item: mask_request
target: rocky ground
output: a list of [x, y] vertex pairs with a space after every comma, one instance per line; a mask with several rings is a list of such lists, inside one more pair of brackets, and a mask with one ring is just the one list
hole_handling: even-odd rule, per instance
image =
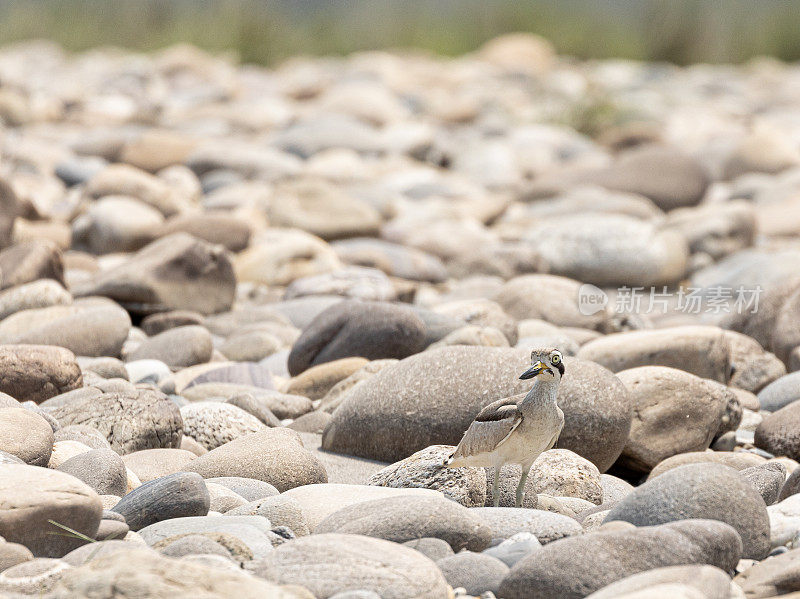
[[[70, 56], [43, 42], [0, 49], [0, 578], [0, 596], [75, 597], [430, 599], [467, 595], [511, 599], [772, 597], [800, 591], [800, 259], [800, 68], [764, 59], [736, 67], [577, 61], [556, 55], [542, 39], [510, 35], [462, 58], [442, 59], [411, 53], [368, 53], [342, 58], [295, 59], [273, 70], [239, 65], [185, 46], [145, 56], [107, 49]], [[491, 473], [474, 467], [443, 471], [440, 464], [480, 409], [494, 400], [527, 392], [530, 382], [518, 380], [533, 347], [556, 346], [568, 357], [558, 399], [567, 421], [556, 448], [539, 457], [528, 480], [525, 507], [511, 507], [519, 469], [502, 471], [500, 508], [491, 507]]]

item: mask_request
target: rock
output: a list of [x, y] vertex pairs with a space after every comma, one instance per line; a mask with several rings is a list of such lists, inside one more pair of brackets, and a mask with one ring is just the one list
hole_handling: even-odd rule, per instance
[[34, 559], [33, 555], [30, 550], [23, 545], [16, 543], [0, 542], [0, 573], [18, 564]]
[[755, 446], [765, 450], [776, 456], [785, 456], [794, 459], [800, 458], [800, 433], [797, 424], [800, 414], [800, 403], [790, 403], [785, 407], [765, 417], [755, 430]]
[[341, 403], [349, 390], [355, 386], [368, 379], [385, 367], [399, 361], [394, 359], [386, 359], [382, 360], [374, 360], [369, 362], [360, 369], [338, 383], [323, 397], [317, 408], [332, 414]]
[[139, 450], [163, 447], [179, 447], [182, 431], [182, 422], [178, 406], [162, 393], [153, 389], [142, 388], [131, 391], [112, 392], [81, 396], [50, 409], [50, 414], [57, 419], [62, 426], [78, 424], [89, 425], [104, 434], [114, 450], [121, 454], [131, 453]]
[[131, 165], [123, 164], [112, 164], [92, 177], [86, 184], [85, 193], [94, 198], [99, 198], [109, 196], [125, 196], [135, 198], [155, 208], [165, 216], [170, 216], [187, 209], [189, 203], [178, 194], [164, 181]]
[[81, 387], [83, 382], [80, 368], [75, 360], [75, 356], [69, 350], [50, 346], [12, 345], [0, 345], [0, 370], [5, 374], [0, 381], [0, 392], [7, 393], [19, 401], [34, 401], [38, 403], [49, 398]]
[[211, 335], [204, 327], [195, 325], [178, 327], [170, 329], [145, 340], [127, 357], [131, 360], [155, 359], [163, 362], [173, 369], [178, 369], [210, 361], [213, 350]]
[[315, 365], [351, 356], [360, 356], [371, 360], [385, 358], [403, 358], [422, 350], [425, 333], [425, 325], [413, 311], [405, 307], [372, 302], [345, 301], [331, 307], [318, 316], [303, 332], [295, 343], [289, 356], [289, 372], [294, 376]]
[[437, 347], [451, 345], [471, 345], [495, 347], [508, 347], [509, 345], [507, 338], [501, 331], [493, 327], [482, 327], [469, 325], [460, 328], [447, 335], [440, 340], [432, 344], [430, 347]]
[[447, 277], [447, 272], [444, 265], [437, 257], [417, 249], [378, 239], [368, 238], [354, 238], [333, 242], [330, 247], [335, 251], [340, 260], [347, 264], [376, 268], [381, 270], [389, 276], [418, 281], [426, 281], [434, 283], [443, 282]]
[[699, 564], [709, 564], [728, 572], [734, 568], [741, 554], [740, 540], [734, 529], [721, 522], [705, 520], [685, 520], [662, 525], [621, 531], [601, 531], [562, 540], [548, 545], [517, 562], [503, 581], [500, 590], [501, 596], [512, 599], [539, 595], [554, 599], [578, 599], [627, 576], [665, 566]]
[[782, 501], [790, 496], [800, 492], [800, 468], [793, 471], [786, 479], [782, 486], [778, 497], [778, 501]]
[[218, 402], [195, 402], [182, 407], [180, 411], [183, 422], [184, 434], [193, 438], [208, 450], [212, 450], [230, 441], [261, 430], [264, 426], [256, 417], [231, 404]]
[[[690, 518], [713, 519], [725, 522], [735, 528], [742, 539], [744, 558], [763, 559], [769, 551], [769, 519], [766, 515], [766, 506], [759, 492], [732, 468], [718, 464], [692, 464], [673, 469], [639, 486], [611, 510], [603, 522], [618, 520], [630, 522], [638, 526], [650, 526]], [[736, 509], [732, 510], [730, 505], [735, 505]]]
[[678, 232], [684, 236], [688, 242], [691, 254], [705, 254], [714, 260], [718, 260], [739, 250], [752, 246], [757, 226], [757, 211], [750, 202], [739, 200], [722, 204], [706, 205], [702, 204], [696, 207], [676, 209], [668, 213], [664, 227]]
[[117, 378], [125, 380], [129, 380], [128, 372], [123, 362], [117, 358], [109, 357], [83, 357], [77, 359], [82, 371], [88, 371], [106, 379], [110, 379]]
[[189, 555], [218, 555], [230, 559], [231, 555], [224, 546], [204, 535], [194, 535], [190, 534], [188, 535], [179, 537], [175, 540], [165, 545], [160, 549], [160, 553], [168, 557], [183, 557]]
[[398, 488], [427, 488], [442, 492], [445, 496], [466, 507], [482, 506], [486, 503], [487, 485], [486, 475], [483, 468], [465, 468], [447, 469], [442, 466], [453, 450], [454, 446], [435, 445], [414, 453], [409, 457], [387, 467], [372, 475], [368, 481], [370, 485]]
[[489, 555], [464, 551], [452, 556], [447, 557], [435, 562], [450, 586], [456, 588], [464, 588], [468, 594], [477, 596], [487, 591], [498, 594], [500, 584], [509, 571], [509, 567], [501, 561]]
[[147, 336], [152, 337], [170, 329], [183, 326], [204, 324], [204, 318], [202, 314], [189, 310], [174, 310], [170, 311], [151, 314], [142, 319], [140, 327]]
[[309, 451], [304, 448], [296, 432], [277, 428], [267, 428], [261, 431], [238, 438], [199, 457], [187, 465], [187, 470], [201, 474], [205, 478], [235, 476], [258, 479], [271, 484], [282, 492], [296, 486], [327, 482], [327, 477], [324, 467]]
[[565, 423], [557, 442], [556, 447], [571, 450], [595, 464], [600, 472], [605, 472], [618, 458], [628, 439], [633, 415], [627, 390], [620, 380], [604, 367], [589, 361], [573, 358], [565, 358], [565, 376], [559, 385], [557, 401], [565, 416]]
[[101, 521], [96, 536], [97, 541], [120, 539], [124, 539], [130, 531], [130, 529], [127, 524], [123, 521], [107, 518], [104, 517]]
[[254, 416], [262, 423], [270, 427], [281, 426], [280, 420], [275, 415], [266, 404], [266, 402], [257, 400], [249, 393], [244, 393], [227, 398], [226, 403], [236, 407]]
[[298, 486], [281, 494], [298, 502], [306, 518], [310, 531], [314, 533], [318, 525], [330, 515], [340, 510], [361, 502], [379, 499], [413, 496], [433, 497], [441, 498], [441, 494], [435, 491], [427, 489], [397, 489], [364, 485], [327, 483]]
[[211, 568], [183, 560], [171, 559], [142, 548], [138, 548], [103, 556], [93, 560], [82, 566], [71, 570], [63, 576], [53, 591], [54, 598], [61, 599], [93, 596], [104, 599], [110, 599], [114, 594], [125, 597], [141, 594], [152, 597], [177, 597], [201, 594], [209, 599], [221, 599], [234, 596], [249, 599], [257, 597], [268, 597], [278, 599], [298, 599], [300, 595], [265, 581], [259, 580], [237, 570]]
[[491, 529], [491, 539], [496, 540], [505, 540], [520, 532], [529, 532], [536, 536], [540, 543], [545, 544], [569, 536], [580, 534], [584, 531], [575, 519], [566, 516], [541, 510], [533, 509], [506, 507], [482, 507], [471, 509]]
[[793, 591], [797, 591], [796, 574], [800, 557], [800, 549], [795, 549], [755, 564], [743, 571], [734, 578], [734, 582], [740, 587], [746, 597], [755, 599], [773, 597], [785, 594], [791, 595]]
[[[517, 378], [529, 363], [529, 352], [522, 350], [466, 346], [450, 346], [430, 350], [385, 367], [372, 377], [349, 391], [323, 434], [322, 445], [324, 450], [386, 461], [398, 461], [430, 445], [443, 444], [456, 445], [479, 411], [494, 400], [528, 392], [529, 386]], [[385, 397], [393, 397], [392, 402], [386, 402]], [[413, 386], [404, 381], [417, 381]]]
[[619, 460], [620, 464], [637, 472], [647, 472], [665, 459], [677, 454], [707, 449], [719, 430], [726, 412], [727, 402], [726, 388], [718, 389], [709, 382], [682, 370], [658, 366], [644, 366], [619, 372], [617, 376], [627, 388], [634, 415], [628, 440]]
[[771, 412], [775, 412], [787, 406], [800, 398], [800, 372], [793, 372], [776, 379], [758, 392], [758, 399], [761, 409]]
[[703, 452], [689, 452], [676, 455], [666, 459], [653, 468], [648, 477], [648, 480], [655, 478], [673, 469], [687, 464], [706, 463], [719, 463], [733, 468], [740, 471], [753, 466], [758, 466], [764, 464], [766, 460], [761, 456], [747, 452], [723, 452], [705, 451]]
[[60, 557], [85, 542], [68, 535], [55, 534], [63, 531], [49, 521], [55, 522], [90, 537], [94, 536], [98, 529], [102, 513], [102, 504], [97, 494], [81, 481], [65, 473], [39, 467], [14, 464], [0, 464], [0, 535], [8, 541], [24, 545], [38, 557]]
[[285, 585], [302, 585], [318, 597], [331, 596], [343, 591], [361, 589], [374, 591], [383, 599], [437, 599], [447, 595], [447, 583], [435, 564], [417, 551], [385, 540], [346, 534], [319, 534], [300, 538], [277, 547], [269, 556], [250, 565], [248, 569], [260, 577]]
[[224, 514], [233, 509], [247, 504], [247, 500], [226, 487], [213, 483], [205, 483], [210, 495], [210, 511]]
[[739, 474], [747, 480], [761, 495], [764, 501], [767, 506], [771, 505], [777, 501], [781, 490], [786, 479], [786, 468], [781, 464], [777, 462], [768, 462], [762, 465], [750, 467], [739, 471]]
[[783, 546], [793, 547], [800, 532], [800, 496], [793, 494], [775, 504], [768, 506], [767, 510], [769, 515], [771, 547], [776, 548]]
[[700, 597], [724, 599], [735, 596], [735, 588], [728, 575], [717, 567], [704, 565], [678, 565], [653, 569], [626, 577], [602, 588], [590, 595], [587, 599], [616, 599], [620, 597], [636, 597], [638, 592], [643, 597], [650, 593], [657, 593], [663, 584], [676, 584], [683, 585], [692, 590], [696, 590]]
[[41, 416], [25, 408], [8, 407], [0, 410], [0, 450], [19, 458], [27, 464], [38, 466], [47, 466], [53, 449], [54, 433], [49, 423]]
[[156, 448], [137, 451], [127, 454], [122, 458], [126, 467], [135, 473], [142, 483], [182, 471], [193, 460], [197, 457], [194, 453], [179, 448]]
[[13, 189], [4, 179], [0, 179], [0, 216], [0, 248], [4, 248], [11, 244], [12, 240], [12, 234], [16, 218], [21, 212], [21, 205]]
[[[181, 371], [178, 375], [187, 375], [192, 377], [186, 384], [179, 384], [179, 391], [185, 394], [188, 388], [207, 383], [217, 383], [233, 385], [238, 392], [251, 392], [254, 386], [258, 391], [256, 396], [260, 397], [260, 390], [274, 390], [273, 376], [269, 370], [260, 364], [252, 363], [229, 363], [217, 366], [213, 364], [205, 365], [199, 365], [195, 368], [201, 369], [196, 376], [190, 376], [191, 367]], [[177, 386], [177, 374], [175, 378]]]
[[731, 331], [727, 331], [726, 336], [731, 349], [731, 364], [734, 371], [728, 385], [756, 393], [786, 374], [786, 368], [780, 360], [773, 354], [764, 350], [757, 341], [745, 335]]
[[468, 324], [477, 326], [492, 327], [502, 332], [510, 344], [514, 345], [517, 341], [517, 326], [515, 320], [508, 315], [497, 303], [486, 299], [475, 299], [471, 300], [462, 300], [449, 302], [435, 306], [434, 311], [463, 321]]
[[439, 497], [398, 496], [361, 502], [341, 509], [331, 514], [316, 526], [314, 534], [335, 533], [362, 534], [400, 543], [417, 538], [430, 537], [440, 538], [448, 542], [456, 552], [464, 548], [479, 551], [486, 548], [491, 540], [489, 528], [465, 508], [452, 501]]
[[221, 485], [226, 487], [243, 497], [250, 502], [254, 502], [265, 498], [274, 496], [279, 494], [279, 491], [273, 486], [268, 483], [256, 479], [237, 477], [216, 477], [206, 479], [207, 482]]
[[117, 453], [109, 449], [94, 449], [79, 454], [67, 460], [58, 466], [58, 470], [74, 476], [85, 483], [99, 495], [125, 495], [127, 488], [127, 480], [125, 463]]
[[611, 475], [605, 474], [601, 474], [600, 481], [603, 493], [602, 504], [608, 504], [619, 501], [629, 494], [634, 488], [631, 484], [626, 481]]
[[42, 279], [10, 288], [0, 293], [0, 321], [20, 311], [47, 307], [57, 305], [70, 305], [73, 300], [71, 294], [59, 283], [51, 279]]
[[310, 534], [305, 516], [299, 503], [290, 497], [282, 495], [272, 495], [253, 501], [227, 511], [226, 515], [257, 515], [267, 518], [273, 526], [286, 526], [298, 537]]
[[99, 295], [111, 298], [130, 311], [145, 314], [168, 310], [191, 310], [206, 314], [229, 310], [233, 302], [236, 280], [229, 257], [223, 248], [206, 243], [184, 233], [177, 233], [154, 241], [114, 268], [100, 272], [90, 280], [74, 288], [73, 292], [76, 296]]
[[204, 480], [196, 474], [187, 472], [178, 472], [145, 483], [122, 498], [112, 511], [122, 515], [131, 530], [138, 531], [152, 524], [166, 520], [195, 516], [204, 516], [209, 512], [210, 496]]
[[245, 333], [233, 335], [225, 340], [223, 344], [219, 346], [219, 350], [224, 356], [233, 361], [259, 361], [281, 350], [283, 346], [282, 342], [279, 338], [272, 334], [264, 331], [253, 331]]
[[332, 417], [329, 413], [322, 411], [315, 411], [301, 416], [290, 424], [289, 423], [288, 428], [301, 432], [317, 433], [321, 435]]
[[616, 214], [572, 214], [547, 219], [529, 229], [524, 238], [543, 258], [553, 274], [569, 277], [599, 286], [613, 286], [628, 285], [648, 287], [671, 284], [685, 276], [688, 267], [689, 249], [685, 238], [679, 231], [660, 228], [656, 225], [633, 217]]
[[595, 330], [604, 330], [608, 327], [609, 317], [605, 311], [601, 310], [591, 315], [585, 315], [580, 312], [578, 302], [580, 282], [565, 277], [543, 274], [532, 274], [517, 277], [509, 281], [491, 298], [500, 305], [506, 313], [517, 320], [534, 319], [541, 319], [558, 326], [579, 327]]
[[221, 245], [232, 252], [238, 252], [244, 250], [248, 245], [252, 233], [250, 225], [244, 219], [221, 212], [209, 212], [202, 214], [185, 214], [172, 216], [154, 231], [156, 237], [162, 237], [178, 232], [184, 232], [215, 245]]
[[42, 596], [52, 590], [59, 580], [70, 567], [61, 560], [48, 558], [36, 558], [11, 567], [0, 574], [0, 592], [18, 593], [22, 596]]
[[[253, 386], [230, 383], [204, 383], [181, 390], [182, 396], [193, 402], [222, 397], [226, 398], [227, 403], [232, 403], [233, 398], [246, 394], [252, 396], [254, 403], [259, 406], [259, 413], [263, 415], [263, 410], [267, 409], [280, 419], [294, 419], [312, 410], [313, 406], [311, 400], [305, 397], [281, 393], [277, 391]], [[244, 408], [244, 403], [237, 400], [238, 407]]]
[[454, 555], [453, 550], [447, 542], [441, 539], [432, 537], [423, 537], [423, 538], [406, 541], [403, 545], [414, 549], [434, 561]]
[[485, 550], [483, 553], [496, 558], [506, 564], [509, 568], [529, 554], [540, 549], [542, 546], [534, 534], [527, 532], [522, 532], [511, 536], [500, 543]]
[[91, 204], [86, 212], [74, 221], [72, 227], [72, 239], [74, 248], [98, 254], [136, 251], [149, 243], [156, 237], [155, 233], [164, 220], [162, 213], [140, 200], [123, 196], [106, 196]]
[[543, 453], [536, 459], [531, 468], [529, 475], [537, 492], [548, 494], [554, 496], [563, 496], [584, 499], [595, 504], [600, 504], [602, 500], [602, 490], [599, 470], [591, 462], [566, 449], [552, 449]]
[[723, 330], [715, 327], [697, 326], [686, 326], [640, 331], [631, 331], [609, 335], [590, 342], [582, 346], [577, 357], [599, 363], [614, 372], [618, 372], [642, 366], [661, 366], [684, 370], [699, 377], [727, 383], [731, 373], [730, 362], [730, 347]]
[[102, 301], [95, 305], [54, 306], [18, 312], [0, 323], [0, 342], [12, 344], [26, 344], [44, 346], [60, 346], [80, 356], [118, 356], [130, 330], [131, 321], [127, 312], [111, 302]]
[[110, 444], [104, 435], [99, 431], [92, 427], [84, 425], [69, 425], [63, 427], [55, 433], [54, 438], [55, 442], [57, 443], [69, 440], [75, 441], [80, 443], [91, 449], [110, 449]]
[[321, 399], [338, 383], [356, 372], [369, 363], [367, 359], [359, 357], [351, 357], [326, 362], [309, 368], [296, 376], [290, 381], [286, 389], [287, 394], [301, 395], [313, 400]]
[[39, 239], [16, 244], [0, 251], [0, 272], [2, 272], [2, 283], [0, 289], [6, 289], [41, 279], [52, 279], [65, 288], [63, 257], [61, 252], [55, 244], [49, 241]]
[[[249, 247], [235, 257], [235, 268], [237, 280], [246, 281], [268, 285], [278, 285], [285, 286], [302, 277], [311, 276], [330, 272], [339, 269], [342, 265], [332, 248], [321, 239], [298, 229], [269, 228], [254, 236]], [[300, 325], [295, 321], [295, 327]]]
[[140, 536], [151, 547], [159, 549], [167, 538], [171, 542], [175, 537], [190, 534], [204, 534], [226, 546], [234, 557], [242, 561], [265, 556], [273, 552], [273, 541], [277, 535], [271, 531], [269, 522], [261, 516], [243, 516], [209, 515], [207, 516], [175, 518], [158, 522], [139, 531]]
[[381, 223], [380, 216], [374, 208], [350, 195], [346, 194], [333, 185], [322, 180], [300, 179], [280, 184], [275, 190], [268, 212], [268, 217], [272, 225], [282, 227], [298, 227], [324, 239], [333, 239], [376, 234]]

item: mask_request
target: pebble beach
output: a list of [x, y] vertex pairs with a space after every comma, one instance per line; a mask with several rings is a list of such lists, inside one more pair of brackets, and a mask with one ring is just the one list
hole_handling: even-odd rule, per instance
[[[45, 40], [0, 47], [0, 598], [169, 599], [752, 599], [800, 595], [800, 65], [762, 57], [736, 66], [579, 59], [557, 54], [550, 42], [530, 34], [508, 34], [457, 58], [404, 50], [294, 58], [268, 69], [182, 44], [146, 54], [106, 47], [73, 54]], [[565, 372], [556, 395], [565, 423], [555, 447], [538, 456], [527, 479], [523, 507], [514, 507], [519, 466], [499, 471], [499, 507], [494, 507], [493, 469], [442, 467], [479, 411], [497, 399], [526, 396], [533, 383], [519, 379], [537, 348], [558, 348]]]

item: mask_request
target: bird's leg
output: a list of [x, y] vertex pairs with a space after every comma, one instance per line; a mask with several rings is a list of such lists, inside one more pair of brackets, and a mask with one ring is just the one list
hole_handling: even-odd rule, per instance
[[518, 486], [516, 492], [516, 496], [515, 507], [522, 507], [523, 497], [524, 499], [524, 490], [529, 471], [529, 468], [525, 468], [523, 465], [522, 472]]
[[493, 470], [493, 476], [492, 493], [493, 503], [494, 507], [498, 507], [500, 498], [499, 495], [499, 486], [500, 470], [500, 466], [495, 466]]

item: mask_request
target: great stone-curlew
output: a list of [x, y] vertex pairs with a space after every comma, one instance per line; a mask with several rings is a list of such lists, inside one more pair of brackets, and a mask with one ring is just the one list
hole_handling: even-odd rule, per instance
[[517, 403], [516, 397], [503, 398], [484, 407], [469, 427], [460, 443], [445, 463], [445, 467], [494, 467], [494, 475], [492, 493], [495, 508], [499, 505], [499, 492], [498, 487], [501, 467], [506, 464], [521, 464], [522, 472], [516, 493], [516, 507], [522, 507], [525, 483], [532, 464], [539, 455], [554, 446], [563, 427], [565, 417], [556, 402], [558, 385], [564, 373], [563, 357], [557, 349], [534, 349], [531, 354], [532, 366], [521, 375], [519, 379], [534, 379], [534, 385], [525, 397]]

